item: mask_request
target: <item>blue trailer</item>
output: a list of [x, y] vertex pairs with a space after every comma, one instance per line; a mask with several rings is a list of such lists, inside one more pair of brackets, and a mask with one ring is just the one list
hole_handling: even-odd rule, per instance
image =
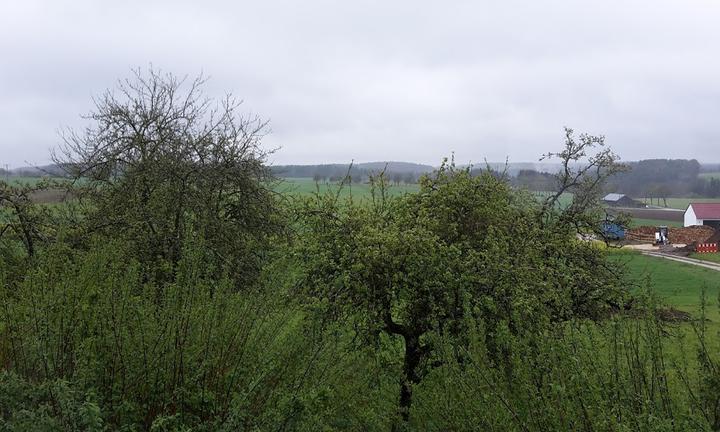
[[612, 221], [604, 221], [601, 227], [601, 231], [605, 239], [614, 240], [623, 240], [625, 237], [625, 228], [618, 224]]

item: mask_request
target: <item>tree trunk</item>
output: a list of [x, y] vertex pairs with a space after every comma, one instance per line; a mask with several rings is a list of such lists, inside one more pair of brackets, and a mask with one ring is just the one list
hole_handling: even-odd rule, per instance
[[[405, 350], [403, 372], [403, 376], [401, 384], [398, 410], [404, 424], [406, 424], [409, 420], [411, 404], [412, 404], [412, 395], [413, 385], [420, 382], [420, 378], [418, 374], [418, 367], [422, 358], [422, 352], [419, 345], [419, 337], [416, 335], [404, 335], [405, 345]], [[393, 430], [399, 430], [397, 427]]]

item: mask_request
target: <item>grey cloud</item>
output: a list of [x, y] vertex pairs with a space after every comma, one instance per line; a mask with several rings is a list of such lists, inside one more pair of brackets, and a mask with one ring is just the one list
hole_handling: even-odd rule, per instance
[[453, 150], [461, 161], [501, 160], [530, 161], [561, 143], [563, 126], [604, 135], [625, 160], [649, 157], [690, 157], [716, 162], [720, 131], [715, 121], [718, 116], [720, 59], [715, 54], [720, 42], [720, 3], [708, 0], [672, 1], [639, 0], [594, 2], [572, 0], [419, 2], [406, 0], [340, 2], [327, 0], [242, 2], [222, 1], [41, 1], [3, 2], [0, 9], [0, 164], [47, 163], [49, 149], [58, 143], [57, 129], [63, 126], [82, 127], [80, 116], [92, 108], [91, 98], [129, 74], [131, 68], [150, 64], [179, 75], [204, 72], [212, 77], [206, 89], [215, 96], [229, 90], [246, 101], [244, 108], [271, 120], [272, 132], [266, 140], [268, 147], [283, 147], [272, 157], [275, 163], [300, 163], [384, 160], [408, 160], [434, 164]]

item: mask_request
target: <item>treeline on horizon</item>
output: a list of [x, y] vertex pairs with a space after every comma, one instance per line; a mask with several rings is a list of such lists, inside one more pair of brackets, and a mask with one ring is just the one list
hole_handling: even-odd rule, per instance
[[[606, 192], [622, 193], [633, 197], [652, 198], [687, 197], [691, 196], [713, 198], [720, 197], [720, 178], [699, 176], [703, 172], [715, 172], [720, 169], [716, 164], [701, 165], [697, 160], [675, 159], [648, 159], [624, 164], [627, 169], [614, 175], [606, 185]], [[391, 182], [411, 184], [417, 183], [421, 176], [432, 172], [434, 167], [408, 163], [389, 162], [381, 163], [350, 165], [336, 164], [274, 166], [271, 171], [279, 177], [296, 178], [311, 178], [318, 182], [338, 182], [348, 177], [354, 182], [367, 182], [369, 177], [382, 171]], [[472, 168], [471, 173], [475, 176], [488, 169], [497, 173], [505, 173], [514, 185], [533, 191], [554, 191], [557, 187], [557, 166], [550, 165], [545, 169], [531, 169], [525, 164], [509, 164], [505, 166], [494, 164]]]
[[[697, 160], [675, 159], [650, 159], [624, 163], [625, 169], [608, 178], [604, 191], [621, 193], [638, 198], [702, 197], [711, 198], [720, 198], [720, 177], [702, 177], [700, 173], [719, 172], [720, 168], [715, 164], [709, 164], [701, 165]], [[531, 169], [521, 169], [514, 173], [510, 171], [511, 181], [517, 186], [534, 191], [554, 191], [557, 187], [557, 174], [550, 171], [542, 171]]]
[[[609, 192], [623, 193], [632, 197], [641, 198], [700, 197], [715, 198], [720, 197], [720, 178], [712, 177], [703, 177], [699, 174], [706, 172], [716, 172], [717, 166], [712, 164], [702, 165], [696, 160], [674, 159], [650, 159], [633, 162], [625, 162], [626, 169], [609, 178], [605, 190]], [[521, 170], [512, 178], [515, 184], [530, 190], [543, 191], [553, 191], [556, 187], [556, 176], [552, 173], [533, 170]]]
[[711, 198], [720, 197], [720, 178], [706, 178], [699, 176], [704, 167], [696, 160], [670, 159], [652, 159], [628, 163], [629, 170], [618, 174], [609, 180], [608, 188], [613, 192], [619, 192], [635, 197], [652, 197], [661, 198], [691, 196], [707, 197]]
[[370, 177], [383, 172], [388, 179], [395, 183], [415, 184], [423, 174], [431, 173], [435, 169], [430, 166], [405, 162], [378, 162], [374, 163], [346, 164], [289, 165], [271, 166], [271, 171], [276, 177], [291, 178], [310, 178], [318, 182], [338, 182], [348, 178], [354, 182], [367, 182]]
[[[720, 172], [720, 164], [702, 164], [694, 159], [648, 159], [637, 161], [625, 162], [626, 170], [618, 173], [608, 180], [605, 191], [621, 193], [638, 198], [702, 197], [707, 198], [720, 198], [720, 177], [702, 177], [701, 173]], [[309, 178], [320, 183], [336, 183], [346, 179], [356, 183], [367, 183], [370, 177], [382, 173], [392, 184], [417, 184], [422, 176], [433, 172], [436, 167], [408, 162], [375, 162], [371, 163], [345, 164], [276, 165], [269, 168], [274, 176], [282, 178]], [[470, 173], [476, 175], [488, 169], [508, 176], [513, 185], [533, 191], [554, 191], [557, 187], [557, 175], [558, 165], [549, 164], [509, 163], [505, 165], [496, 163], [471, 167]], [[0, 176], [25, 176], [29, 177], [46, 176], [64, 176], [66, 172], [62, 167], [52, 164], [39, 167], [29, 167], [13, 169], [8, 172], [0, 168]]]

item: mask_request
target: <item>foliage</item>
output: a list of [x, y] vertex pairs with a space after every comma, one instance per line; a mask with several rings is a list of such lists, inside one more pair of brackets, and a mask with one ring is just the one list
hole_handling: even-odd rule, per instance
[[512, 180], [515, 185], [529, 190], [538, 192], [541, 191], [553, 192], [557, 185], [556, 182], [556, 176], [546, 172], [540, 172], [533, 170], [523, 169], [518, 171], [517, 175]]
[[[499, 368], [493, 361], [482, 344], [472, 344], [467, 351], [468, 361], [462, 363], [454, 362], [452, 352], [446, 352], [447, 366], [434, 372], [427, 380], [419, 397], [416, 428], [420, 430], [507, 430], [530, 431], [559, 430], [633, 430], [642, 431], [709, 430], [709, 425], [698, 410], [690, 409], [692, 396], [689, 389], [671, 378], [674, 372], [670, 365], [682, 357], [668, 355], [668, 346], [681, 340], [662, 336], [671, 328], [649, 316], [642, 318], [615, 317], [602, 326], [581, 322], [545, 329], [540, 336], [507, 338], [511, 355]], [[484, 328], [480, 327], [474, 331], [482, 333]], [[471, 340], [482, 340], [480, 334]]]
[[39, 385], [34, 385], [21, 377], [13, 373], [2, 371], [0, 375], [0, 430], [4, 432], [16, 431], [20, 432], [69, 430], [98, 431], [106, 430], [101, 411], [92, 392], [85, 393], [75, 390], [66, 382], [61, 380], [47, 381]]
[[569, 227], [548, 229], [537, 218], [541, 211], [532, 198], [514, 191], [505, 179], [489, 172], [471, 177], [469, 169], [458, 170], [452, 164], [442, 166], [434, 175], [422, 178], [419, 193], [395, 198], [385, 196], [384, 179], [380, 176], [371, 204], [359, 205], [350, 200], [341, 203], [336, 196], [319, 195], [301, 202], [300, 246], [297, 253], [304, 261], [301, 287], [334, 317], [350, 319], [359, 335], [371, 340], [383, 333], [403, 339], [405, 352], [398, 413], [407, 422], [413, 389], [438, 363], [435, 338], [447, 334], [453, 346], [466, 347], [468, 319], [481, 320], [489, 325], [484, 342], [493, 359], [498, 362], [510, 355], [504, 342], [506, 336], [539, 331], [551, 323], [581, 317], [601, 317], [608, 308], [622, 305], [622, 290], [597, 249], [573, 240], [574, 232]]
[[698, 180], [698, 175], [700, 171], [700, 165], [697, 160], [671, 159], [651, 159], [628, 163], [630, 169], [618, 175], [610, 181], [610, 188], [635, 197], [655, 197], [666, 198], [672, 196], [685, 196], [692, 192]]
[[[556, 189], [545, 199], [539, 218], [547, 228], [557, 227], [563, 228], [572, 227], [580, 234], [591, 233], [602, 236], [601, 222], [607, 218], [600, 202], [608, 180], [625, 171], [627, 167], [619, 163], [619, 156], [614, 153], [611, 148], [605, 146], [605, 137], [581, 134], [576, 138], [572, 129], [565, 127], [565, 143], [561, 152], [544, 154], [543, 159], [559, 159], [562, 167], [556, 175]], [[559, 206], [563, 196], [572, 193], [572, 200], [568, 206]], [[615, 223], [625, 227], [629, 224], [625, 217], [615, 217]]]
[[177, 424], [210, 426], [226, 420], [243, 428], [279, 421], [294, 413], [295, 394], [314, 365], [313, 355], [320, 349], [304, 336], [299, 313], [288, 313], [286, 301], [275, 291], [236, 292], [229, 278], [215, 279], [211, 256], [202, 243], [187, 245], [179, 262], [176, 279], [163, 286], [142, 282], [139, 263], [126, 255], [126, 248], [116, 242], [103, 242], [84, 252], [74, 252], [60, 245], [44, 250], [27, 276], [15, 282], [3, 277], [0, 358], [0, 362], [33, 382], [50, 383], [65, 380], [86, 391], [92, 390], [106, 422], [117, 427], [139, 426], [149, 428], [177, 420]]
[[21, 245], [27, 256], [32, 256], [36, 251], [38, 244], [46, 243], [56, 235], [57, 224], [53, 217], [52, 210], [47, 207], [35, 204], [33, 198], [37, 195], [47, 191], [57, 184], [57, 182], [47, 179], [32, 183], [10, 183], [0, 180], [0, 254], [4, 255], [6, 259], [12, 259], [13, 251], [7, 248]]
[[279, 215], [274, 196], [267, 182], [271, 178], [264, 164], [267, 153], [259, 146], [267, 124], [256, 117], [243, 117], [236, 114], [239, 104], [229, 95], [216, 104], [202, 94], [203, 78], [198, 78], [187, 84], [172, 75], [151, 71], [144, 73], [137, 71], [134, 77], [119, 83], [117, 93], [108, 90], [96, 103], [96, 110], [88, 117], [94, 124], [83, 133], [69, 132], [65, 138], [65, 144], [55, 156], [55, 161], [77, 180], [74, 192], [80, 202], [86, 203], [84, 225], [88, 233], [121, 239], [134, 249], [133, 255], [142, 265], [143, 278], [160, 280], [172, 277], [172, 270], [178, 262], [189, 231], [201, 235], [215, 258], [215, 264], [224, 263], [235, 270], [233, 275], [240, 287], [253, 282], [257, 276], [271, 235], [279, 230]]

